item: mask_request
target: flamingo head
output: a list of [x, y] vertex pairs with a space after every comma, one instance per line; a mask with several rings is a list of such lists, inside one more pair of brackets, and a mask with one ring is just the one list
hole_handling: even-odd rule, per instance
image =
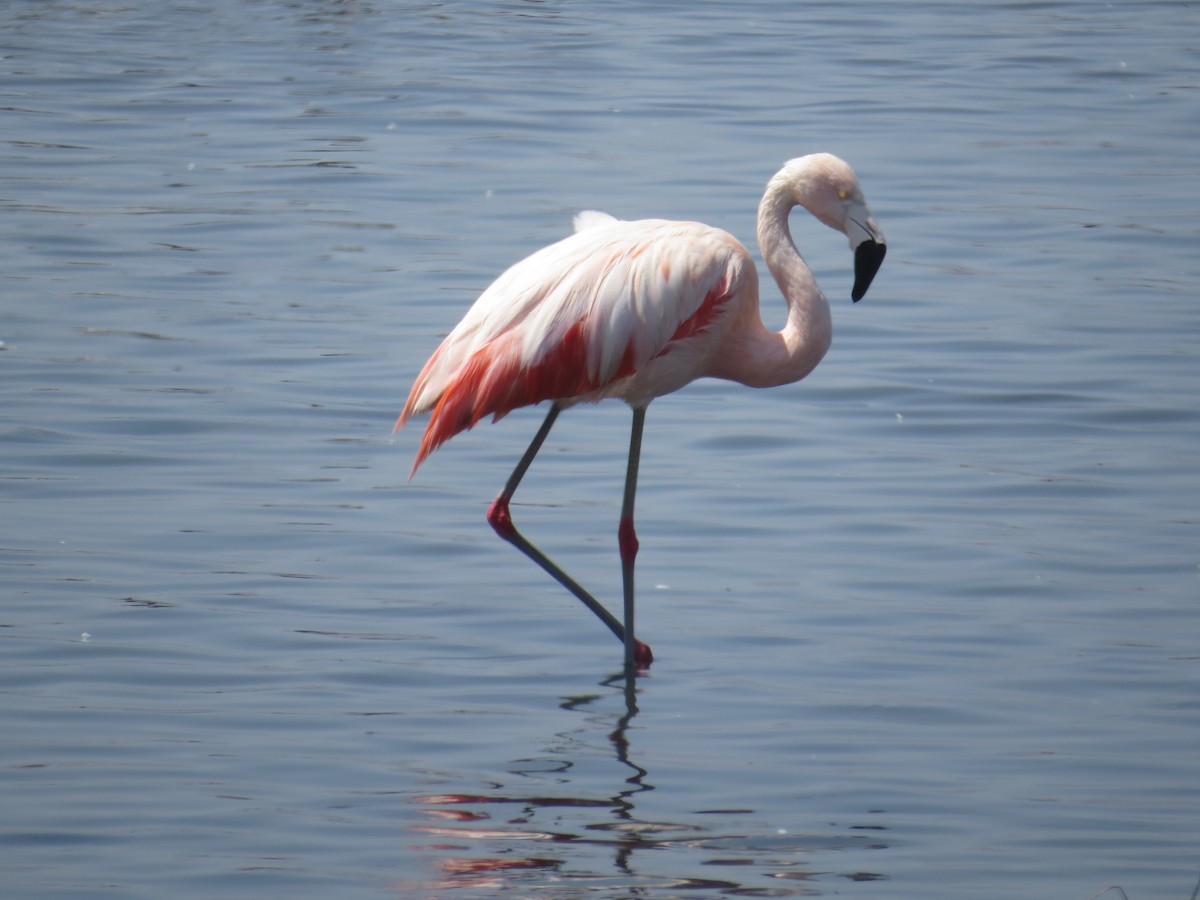
[[886, 241], [866, 202], [854, 171], [845, 161], [829, 153], [816, 153], [789, 161], [781, 172], [792, 184], [795, 204], [805, 207], [822, 223], [846, 235], [855, 258], [855, 279], [851, 294], [855, 303], [863, 297], [882, 264], [886, 253]]

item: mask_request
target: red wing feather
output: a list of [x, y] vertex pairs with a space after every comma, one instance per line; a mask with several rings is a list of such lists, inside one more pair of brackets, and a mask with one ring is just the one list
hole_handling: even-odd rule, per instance
[[591, 374], [584, 324], [576, 321], [563, 335], [562, 340], [532, 365], [523, 364], [519, 334], [506, 334], [475, 352], [455, 374], [433, 409], [413, 466], [414, 471], [427, 456], [457, 433], [471, 428], [489, 414], [495, 421], [515, 409], [547, 400], [573, 397], [593, 391], [634, 372], [633, 345], [628, 345], [615, 375], [603, 383]]

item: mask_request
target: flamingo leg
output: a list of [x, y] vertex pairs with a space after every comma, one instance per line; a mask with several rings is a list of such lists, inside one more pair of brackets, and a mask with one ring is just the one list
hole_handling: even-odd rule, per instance
[[635, 603], [634, 580], [634, 565], [639, 546], [634, 526], [633, 516], [646, 407], [634, 407], [628, 461], [621, 516], [618, 531], [618, 539], [622, 569], [625, 665], [627, 671], [633, 671], [636, 666], [648, 665], [652, 659], [649, 647], [636, 640], [634, 626]]
[[[518, 531], [511, 517], [509, 506], [512, 497], [540, 449], [562, 409], [560, 405], [554, 404], [500, 493], [488, 508], [487, 520], [499, 536], [515, 546], [587, 606], [612, 632], [618, 639], [627, 644], [626, 653], [627, 659], [629, 654], [626, 627], [594, 597], [531, 542]], [[649, 665], [652, 658], [649, 648], [640, 642], [634, 641], [634, 655], [640, 665]]]

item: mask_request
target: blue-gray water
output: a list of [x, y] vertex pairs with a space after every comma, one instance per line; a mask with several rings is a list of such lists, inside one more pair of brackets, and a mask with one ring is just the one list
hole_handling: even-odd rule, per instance
[[[1133, 900], [1186, 900], [1200, 875], [1200, 163], [1200, 6], [1176, 2], [603, 4], [9, 0], [0, 11], [0, 875], [5, 897], [790, 897], [1086, 899], [1116, 884]], [[641, 630], [659, 657], [627, 716], [616, 641], [576, 602], [489, 530], [482, 515], [541, 418], [535, 408], [455, 438], [406, 481], [420, 428], [389, 432], [417, 369], [488, 281], [511, 262], [566, 233], [574, 210], [701, 219], [752, 241], [757, 196], [783, 159], [824, 148], [854, 164], [891, 248], [867, 300], [852, 307], [845, 240], [796, 214], [796, 236], [834, 303], [835, 346], [805, 383], [765, 392], [701, 382], [650, 407], [639, 497]], [[629, 413], [616, 403], [565, 413], [513, 507], [519, 524], [607, 602], [620, 591], [615, 534]], [[763, 304], [777, 328], [783, 307], [771, 285]]]

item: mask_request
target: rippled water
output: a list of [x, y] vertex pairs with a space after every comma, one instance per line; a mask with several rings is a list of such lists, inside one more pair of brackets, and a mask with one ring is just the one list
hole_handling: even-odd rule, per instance
[[[82, 3], [15, 0], [0, 9], [0, 619], [0, 880], [11, 897], [582, 897], [775, 896], [1088, 898], [1116, 884], [1133, 900], [1188, 898], [1200, 871], [1200, 422], [1197, 8], [1183, 3], [641, 4], [316, 2]], [[782, 160], [821, 148], [849, 158], [890, 241], [889, 258], [866, 301], [851, 307], [845, 241], [796, 216], [796, 235], [835, 304], [835, 347], [808, 381], [768, 392], [701, 382], [650, 407], [639, 497], [640, 627], [659, 658], [632, 698], [616, 674], [620, 647], [585, 610], [490, 532], [482, 515], [542, 416], [532, 409], [454, 439], [406, 482], [420, 429], [388, 433], [416, 370], [481, 289], [509, 263], [564, 234], [576, 209], [701, 219], [751, 239], [758, 192]], [[629, 413], [612, 404], [565, 413], [513, 507], [529, 534], [607, 601], [620, 591], [614, 535]]]

